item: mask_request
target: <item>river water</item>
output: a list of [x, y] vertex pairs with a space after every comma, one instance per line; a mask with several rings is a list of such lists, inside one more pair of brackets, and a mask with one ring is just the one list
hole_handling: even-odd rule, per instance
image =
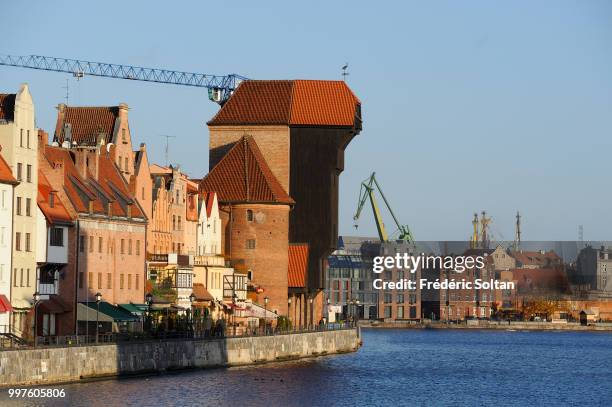
[[111, 406], [377, 406], [429, 405], [442, 406], [473, 405], [503, 406], [507, 405], [526, 406], [553, 405], [612, 406], [612, 334], [587, 332], [529, 332], [450, 330], [383, 330], [363, 329], [364, 346], [356, 353], [252, 367], [206, 370], [142, 378], [101, 381], [53, 387], [65, 389], [66, 397], [60, 400], [9, 400], [5, 389], [0, 396], [0, 405]]

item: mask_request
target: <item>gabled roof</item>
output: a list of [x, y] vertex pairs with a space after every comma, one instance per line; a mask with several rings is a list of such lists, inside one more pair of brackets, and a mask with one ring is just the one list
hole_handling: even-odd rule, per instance
[[73, 152], [67, 149], [49, 146], [45, 146], [44, 155], [53, 168], [59, 162], [64, 172], [64, 181], [63, 186], [71, 204], [76, 212], [84, 213], [89, 211], [89, 203], [91, 199], [94, 214], [108, 215], [108, 204], [110, 202], [113, 216], [127, 217], [127, 207], [131, 202], [131, 218], [145, 218], [140, 207], [132, 196], [126, 183], [111, 158], [104, 151], [100, 153], [98, 165], [97, 180], [89, 170], [86, 178], [82, 177], [79, 173], [74, 163]]
[[511, 255], [516, 261], [525, 266], [526, 265], [541, 267], [549, 267], [562, 263], [561, 259], [553, 250], [542, 253], [537, 251], [526, 251], [520, 250], [518, 251], [512, 251]]
[[[44, 173], [39, 170], [38, 179], [38, 189], [37, 202], [38, 206], [44, 215], [48, 223], [52, 224], [61, 223], [72, 223], [73, 219], [68, 212], [56, 191], [54, 191]], [[51, 195], [53, 192], [53, 202], [51, 202]]]
[[0, 147], [0, 183], [16, 185], [19, 183], [13, 175], [10, 167], [2, 156]]
[[306, 280], [308, 265], [309, 245], [304, 243], [305, 244], [289, 244], [289, 251], [288, 282], [288, 287], [293, 288], [302, 288], [306, 286]]
[[14, 119], [14, 108], [15, 104], [16, 94], [0, 94], [0, 120], [13, 121]]
[[245, 136], [238, 141], [200, 183], [200, 191], [216, 191], [219, 202], [228, 203], [240, 203], [244, 202], [259, 203], [276, 203], [294, 205], [294, 201], [285, 191], [270, 169], [252, 136]]
[[312, 126], [352, 127], [356, 125], [356, 118], [361, 119], [360, 102], [344, 81], [302, 80], [248, 80], [241, 83], [230, 98], [208, 124], [212, 126], [223, 125], [279, 125]]
[[101, 107], [77, 107], [65, 106], [63, 112], [60, 109], [56, 126], [54, 140], [61, 144], [64, 140], [65, 124], [71, 124], [71, 134], [72, 142], [76, 142], [79, 145], [96, 145], [98, 134], [102, 133], [105, 134], [104, 142], [107, 144], [112, 142], [112, 137], [114, 132], [115, 122], [119, 114], [119, 106]]

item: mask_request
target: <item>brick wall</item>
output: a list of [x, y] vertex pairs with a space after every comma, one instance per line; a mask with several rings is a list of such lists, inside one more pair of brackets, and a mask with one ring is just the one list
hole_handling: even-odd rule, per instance
[[290, 166], [290, 151], [289, 126], [210, 126], [209, 129], [210, 136], [209, 147], [210, 154], [209, 159], [209, 168], [212, 169], [229, 150], [235, 142], [245, 135], [253, 136], [254, 139], [266, 160], [268, 165], [286, 192], [290, 194], [289, 188]]
[[[229, 207], [223, 204], [221, 210], [222, 228], [224, 235], [223, 239], [225, 243], [224, 254], [231, 256], [232, 260], [237, 261], [243, 260], [247, 268], [252, 270], [252, 280], [254, 284], [261, 285], [265, 291], [257, 296], [257, 303], [263, 305], [265, 296], [270, 298], [268, 309], [277, 310], [280, 315], [287, 315], [288, 283], [287, 279], [288, 269], [288, 248], [289, 206], [285, 205], [259, 204], [239, 204]], [[252, 210], [254, 214], [254, 221], [247, 221], [247, 210]], [[247, 248], [248, 240], [255, 240], [255, 248]], [[229, 222], [229, 213], [231, 209], [233, 222]]]

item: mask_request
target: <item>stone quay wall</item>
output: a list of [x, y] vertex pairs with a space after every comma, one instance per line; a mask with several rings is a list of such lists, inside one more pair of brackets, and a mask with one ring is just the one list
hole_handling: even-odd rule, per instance
[[361, 341], [358, 329], [351, 329], [256, 337], [213, 339], [172, 340], [65, 347], [50, 347], [0, 351], [0, 385], [4, 387], [72, 382], [98, 378], [160, 373], [167, 371], [248, 365], [289, 360], [335, 354], [353, 352], [360, 347]]

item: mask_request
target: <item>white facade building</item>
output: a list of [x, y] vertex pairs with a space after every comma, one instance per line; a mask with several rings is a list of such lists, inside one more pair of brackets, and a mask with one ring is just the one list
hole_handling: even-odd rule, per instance
[[12, 175], [11, 169], [7, 163], [2, 157], [2, 153], [0, 149], [0, 333], [9, 332], [10, 316], [10, 305], [12, 250], [13, 201], [14, 189], [17, 184], [16, 180]]
[[12, 314], [12, 328], [16, 334], [31, 334], [31, 321], [26, 323], [26, 315], [32, 306], [33, 297], [36, 287], [36, 272], [37, 212], [36, 207], [38, 187], [38, 131], [35, 125], [35, 115], [34, 104], [27, 84], [22, 84], [17, 94], [0, 94], [0, 145], [2, 145], [2, 155], [10, 167], [13, 175], [19, 182], [14, 191], [13, 209], [14, 217], [12, 239], [12, 250], [11, 303], [14, 310]]
[[216, 192], [208, 192], [201, 196], [198, 205], [198, 219], [196, 237], [197, 255], [220, 255], [222, 251], [221, 220], [219, 214], [219, 208]]

